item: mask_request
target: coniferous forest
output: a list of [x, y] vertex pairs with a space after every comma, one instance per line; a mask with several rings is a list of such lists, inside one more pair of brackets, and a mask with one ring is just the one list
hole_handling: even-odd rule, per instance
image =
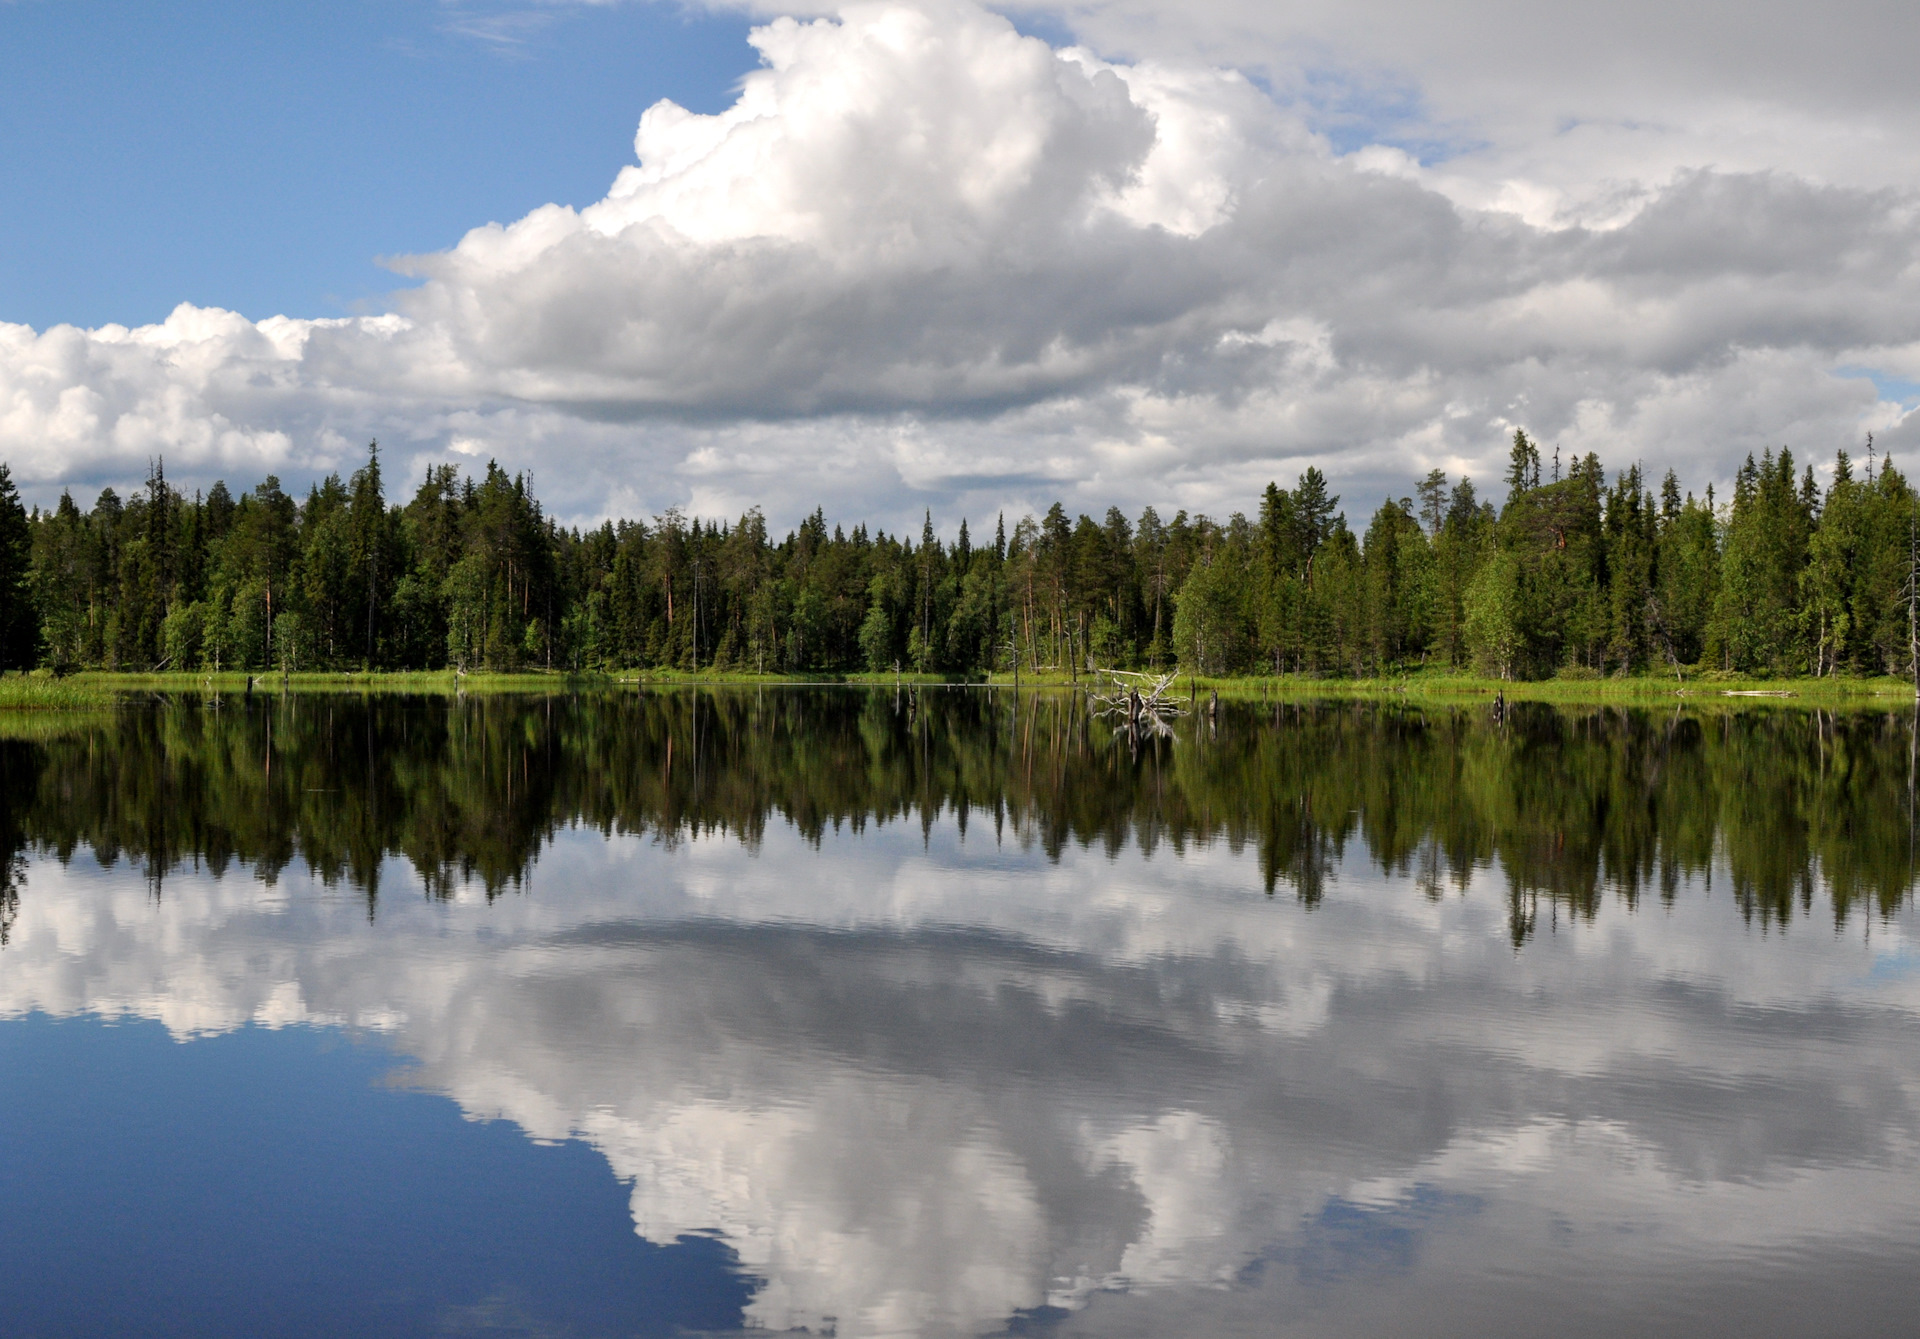
[[296, 498], [271, 477], [238, 496], [222, 483], [190, 496], [170, 485], [157, 461], [143, 489], [28, 512], [0, 464], [0, 667], [115, 670], [358, 669], [575, 670], [676, 669], [795, 674], [901, 670], [940, 674], [1159, 667], [1199, 672], [1373, 676], [1434, 667], [1516, 678], [1710, 670], [1763, 675], [1861, 676], [1912, 671], [1916, 493], [1890, 462], [1839, 455], [1826, 489], [1784, 448], [1744, 462], [1729, 498], [1696, 497], [1669, 471], [1657, 483], [1636, 466], [1610, 474], [1593, 454], [1563, 466], [1517, 431], [1500, 508], [1435, 470], [1403, 498], [1385, 500], [1356, 532], [1317, 469], [1286, 490], [1271, 483], [1247, 515], [1070, 515], [1056, 503], [1044, 516], [963, 521], [952, 543], [937, 538], [930, 515], [918, 536], [830, 524], [818, 511], [777, 541], [757, 509], [727, 524], [669, 513], [575, 530], [547, 518], [527, 482], [492, 465], [477, 479], [437, 465], [405, 503], [387, 497], [377, 445], [350, 478], [329, 477]]

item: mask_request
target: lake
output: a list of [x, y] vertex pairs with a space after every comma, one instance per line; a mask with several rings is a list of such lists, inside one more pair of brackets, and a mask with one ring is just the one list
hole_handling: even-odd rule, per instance
[[1138, 734], [1093, 715], [1082, 695], [963, 689], [634, 689], [548, 696], [146, 695], [113, 713], [0, 720], [0, 1328], [12, 1335], [670, 1335], [756, 1328], [864, 1335], [1806, 1335], [1911, 1333], [1920, 1296], [1920, 973], [1913, 715], [1687, 699], [1664, 709], [1235, 700]]

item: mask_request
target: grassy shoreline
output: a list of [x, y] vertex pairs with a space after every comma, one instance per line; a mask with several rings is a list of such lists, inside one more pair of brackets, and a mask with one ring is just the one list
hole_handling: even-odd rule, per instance
[[[447, 671], [302, 672], [289, 675], [191, 672], [134, 673], [87, 671], [56, 679], [44, 671], [0, 676], [0, 709], [73, 710], [107, 708], [128, 694], [193, 692], [246, 693], [251, 678], [256, 692], [524, 693], [632, 690], [639, 687], [852, 685], [890, 687], [1014, 687], [1017, 679], [1005, 673], [979, 678], [887, 673], [799, 676], [707, 671], [699, 673], [653, 670], [580, 674], [538, 671], [457, 675]], [[1913, 684], [1900, 678], [1766, 679], [1703, 673], [1678, 681], [1671, 675], [1509, 681], [1425, 670], [1406, 675], [1367, 679], [1321, 678], [1296, 675], [1221, 677], [1180, 675], [1175, 686], [1182, 697], [1218, 692], [1226, 700], [1293, 698], [1479, 700], [1504, 695], [1507, 700], [1577, 703], [1675, 702], [1689, 699], [1766, 702], [1905, 704], [1914, 700]], [[1108, 682], [1104, 676], [1018, 675], [1020, 689], [1072, 690]]]

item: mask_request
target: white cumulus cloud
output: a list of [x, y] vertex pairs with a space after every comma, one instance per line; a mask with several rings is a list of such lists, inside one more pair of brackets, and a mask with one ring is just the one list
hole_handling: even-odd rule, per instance
[[[1680, 150], [1576, 151], [1553, 167], [1518, 110], [1503, 121], [1464, 93], [1473, 65], [1456, 44], [1435, 41], [1432, 56], [1357, 44], [1345, 19], [1324, 14], [1322, 61], [1346, 60], [1353, 78], [1403, 62], [1458, 104], [1458, 123], [1509, 127], [1504, 140], [1430, 164], [1387, 142], [1341, 147], [1326, 100], [1300, 96], [1302, 31], [1226, 5], [1171, 12], [1092, 5], [1069, 16], [1127, 62], [1052, 46], [973, 4], [854, 4], [826, 17], [772, 19], [752, 36], [763, 61], [725, 112], [704, 116], [661, 101], [640, 117], [635, 156], [599, 202], [475, 229], [450, 250], [401, 262], [420, 281], [379, 318], [259, 321], [188, 307], [142, 330], [0, 327], [0, 454], [43, 501], [61, 485], [136, 478], [159, 455], [175, 477], [306, 475], [350, 462], [374, 434], [406, 460], [497, 458], [527, 468], [563, 517], [686, 505], [713, 515], [764, 502], [779, 521], [815, 505], [896, 525], [929, 505], [947, 518], [1047, 503], [1247, 507], [1260, 484], [1319, 463], [1358, 507], [1430, 468], [1497, 474], [1504, 434], [1522, 424], [1567, 451], [1678, 468], [1696, 485], [1725, 476], [1746, 451], [1784, 442], [1818, 458], [1872, 430], [1903, 448], [1915, 429], [1864, 373], [1920, 374], [1920, 197], [1902, 168], [1816, 172], [1791, 135], [1721, 160], [1691, 157], [1722, 143], [1693, 133], [1748, 93], [1735, 79], [1705, 80]], [[1790, 111], [1894, 126], [1901, 114], [1883, 99], [1855, 107], [1826, 84], [1800, 80]], [[1568, 99], [1604, 111], [1644, 81], [1602, 73], [1568, 80]]]

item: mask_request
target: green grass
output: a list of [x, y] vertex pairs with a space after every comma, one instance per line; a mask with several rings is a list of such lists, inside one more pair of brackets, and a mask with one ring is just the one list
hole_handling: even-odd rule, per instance
[[[1915, 695], [1911, 681], [1900, 678], [1756, 678], [1749, 676], [1689, 673], [1679, 681], [1672, 674], [1607, 677], [1560, 677], [1535, 681], [1509, 681], [1468, 674], [1428, 670], [1376, 678], [1348, 678], [1295, 675], [1220, 677], [1179, 675], [1175, 687], [1180, 695], [1219, 693], [1224, 698], [1345, 698], [1378, 700], [1409, 698], [1452, 699], [1490, 699], [1499, 694], [1510, 700], [1582, 703], [1674, 701], [1693, 697], [1728, 702], [1777, 700], [1778, 694], [1809, 702], [1913, 702]], [[1022, 674], [1021, 686], [1051, 687], [1078, 686], [1089, 683], [1089, 675], [1073, 680], [1064, 674], [1051, 672], [1038, 676]], [[995, 674], [992, 683], [1011, 686], [1012, 675]], [[1103, 685], [1107, 680], [1096, 674], [1091, 681]]]
[[210, 691], [224, 694], [245, 693], [250, 679], [256, 692], [303, 691], [341, 692], [345, 691], [450, 694], [457, 692], [549, 692], [592, 683], [611, 684], [611, 676], [534, 672], [455, 675], [452, 671], [299, 672], [284, 676], [278, 672], [250, 674], [242, 672], [178, 672], [136, 673], [86, 671], [65, 680], [109, 693]]
[[[127, 673], [89, 671], [56, 680], [45, 672], [0, 676], [0, 710], [106, 708], [130, 694], [153, 692], [245, 693], [250, 676], [261, 692], [534, 693], [643, 686], [840, 684], [914, 687], [969, 683], [1011, 687], [1016, 678], [1003, 672], [984, 678], [884, 672], [794, 676], [732, 671], [682, 671], [653, 669], [584, 674], [545, 672], [455, 674], [450, 671], [302, 672], [289, 675], [197, 672]], [[1806, 703], [1903, 703], [1915, 700], [1911, 682], [1896, 678], [1762, 679], [1713, 673], [1689, 673], [1679, 681], [1671, 673], [1613, 677], [1560, 677], [1537, 681], [1507, 681], [1435, 669], [1366, 679], [1294, 675], [1225, 677], [1179, 675], [1175, 686], [1180, 695], [1218, 693], [1228, 699], [1311, 698], [1472, 700], [1493, 698], [1574, 703], [1673, 701], [1692, 697], [1731, 703], [1776, 699], [1781, 694]], [[1105, 675], [1020, 674], [1022, 689], [1072, 689], [1107, 684]]]
[[55, 678], [43, 671], [29, 674], [0, 674], [0, 711], [29, 710], [71, 710], [107, 708], [115, 704], [118, 695], [102, 686], [77, 677]]
[[[1608, 702], [1670, 702], [1689, 698], [1712, 699], [1725, 704], [1777, 700], [1780, 694], [1811, 703], [1898, 703], [1914, 701], [1913, 684], [1902, 678], [1819, 678], [1763, 679], [1749, 676], [1688, 672], [1682, 680], [1669, 673], [1610, 677], [1560, 677], [1537, 681], [1511, 681], [1447, 671], [1426, 670], [1377, 678], [1349, 678], [1296, 675], [1264, 676], [1179, 676], [1175, 685], [1180, 694], [1218, 692], [1226, 699], [1311, 698], [1473, 700], [1504, 695], [1506, 699], [1584, 704]], [[699, 673], [651, 670], [624, 672], [611, 677], [620, 684], [749, 684], [836, 683], [910, 687], [946, 684], [984, 684], [1010, 688], [1017, 680], [1009, 673], [967, 677], [902, 673], [854, 673], [805, 677], [707, 671]], [[1072, 689], [1107, 686], [1106, 676], [1049, 671], [1017, 677], [1021, 689]]]

